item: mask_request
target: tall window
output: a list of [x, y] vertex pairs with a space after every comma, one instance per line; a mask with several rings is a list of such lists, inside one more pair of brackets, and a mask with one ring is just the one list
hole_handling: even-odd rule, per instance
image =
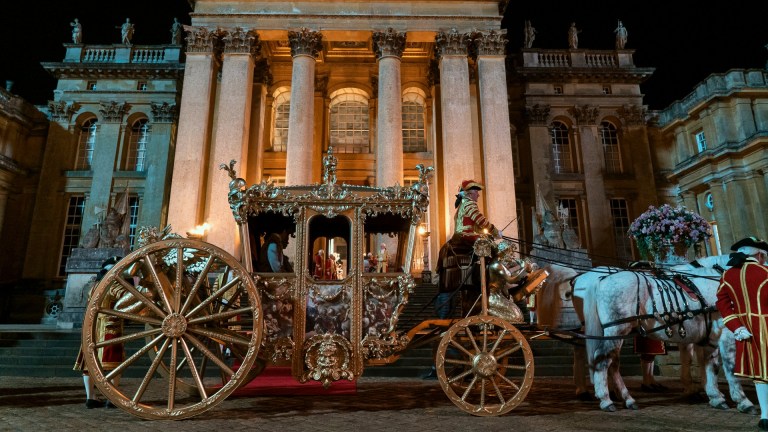
[[616, 255], [619, 260], [632, 261], [632, 249], [630, 240], [628, 236], [628, 232], [630, 224], [628, 209], [626, 200], [618, 198], [610, 200], [610, 207], [614, 231], [614, 236], [616, 244]]
[[290, 106], [290, 90], [287, 88], [280, 88], [275, 93], [273, 104], [273, 129], [271, 147], [272, 152], [287, 152], [289, 118]]
[[334, 148], [335, 153], [370, 153], [369, 126], [369, 116], [368, 97], [361, 90], [349, 88], [340, 90], [331, 95], [330, 110], [330, 143]]
[[612, 123], [606, 122], [602, 122], [599, 129], [600, 137], [602, 143], [604, 155], [606, 173], [611, 173], [615, 174], [623, 172], [621, 160], [621, 156], [617, 129]]
[[58, 273], [59, 276], [65, 276], [67, 271], [65, 271], [67, 260], [71, 254], [72, 249], [78, 246], [80, 240], [82, 229], [82, 222], [85, 205], [85, 196], [71, 196], [68, 203], [67, 214], [64, 230]]
[[139, 197], [135, 195], [130, 195], [128, 201], [128, 211], [127, 216], [129, 220], [129, 240], [131, 248], [133, 248], [135, 244], [135, 239], [137, 227], [139, 212]]
[[407, 89], [403, 97], [402, 116], [403, 152], [423, 152], [427, 150], [426, 146], [425, 129], [425, 99], [421, 90], [416, 88], [411, 89]]
[[572, 228], [578, 239], [581, 241], [579, 221], [578, 216], [577, 203], [576, 199], [570, 198], [562, 198], [558, 200], [558, 208], [563, 208], [565, 215], [561, 215], [561, 217], [568, 227]]
[[135, 121], [131, 128], [126, 151], [126, 157], [124, 167], [125, 171], [146, 171], [146, 151], [149, 140], [150, 132], [151, 128], [146, 118]]
[[95, 117], [84, 122], [80, 128], [80, 131], [78, 139], [78, 146], [74, 170], [90, 170], [92, 162], [96, 139], [97, 127], [97, 120]]
[[707, 148], [706, 138], [704, 133], [705, 132], [701, 131], [697, 133], [696, 132], [695, 136], [697, 147], [697, 151], [700, 153], [706, 150]]
[[568, 128], [563, 122], [554, 122], [551, 127], [552, 153], [553, 168], [555, 173], [574, 173], [571, 147]]

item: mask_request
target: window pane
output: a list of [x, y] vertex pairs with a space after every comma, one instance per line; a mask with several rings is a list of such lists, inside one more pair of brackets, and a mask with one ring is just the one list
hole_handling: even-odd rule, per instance
[[74, 170], [90, 170], [95, 146], [97, 129], [97, 121], [95, 118], [85, 121], [80, 129], [80, 132], [78, 140], [78, 146]]
[[334, 152], [339, 153], [370, 153], [369, 128], [369, 112], [367, 104], [356, 100], [347, 100], [332, 105], [330, 109], [330, 143], [334, 148]]
[[569, 135], [567, 126], [559, 121], [553, 124], [551, 131], [552, 147], [552, 157], [554, 172], [557, 173], [570, 173], [574, 172], [572, 164], [572, 158]]
[[84, 212], [85, 196], [71, 196], [68, 205], [65, 225], [63, 235], [63, 239], [58, 272], [59, 276], [65, 276], [67, 271], [65, 271], [67, 260], [71, 254], [72, 249], [78, 246], [80, 240], [82, 220]]
[[628, 234], [630, 223], [627, 204], [624, 199], [610, 199], [610, 206], [614, 230], [614, 234], [616, 245], [616, 254], [618, 259], [628, 261], [632, 261], [632, 250], [630, 241]]
[[426, 151], [426, 143], [424, 131], [425, 127], [424, 112], [424, 107], [421, 103], [413, 101], [403, 102], [402, 109], [403, 152], [422, 152]]
[[274, 107], [274, 124], [273, 128], [272, 151], [277, 152], [283, 152], [287, 151], [288, 133], [289, 120], [290, 104], [290, 100], [285, 100]]
[[603, 147], [606, 173], [622, 173], [623, 171], [621, 161], [620, 149], [619, 144], [617, 128], [612, 124], [604, 121], [600, 126], [600, 136]]
[[142, 119], [135, 122], [132, 127], [130, 132], [126, 154], [126, 158], [124, 166], [124, 170], [129, 171], [145, 171], [146, 155], [147, 144], [149, 143], [150, 129], [147, 119]]

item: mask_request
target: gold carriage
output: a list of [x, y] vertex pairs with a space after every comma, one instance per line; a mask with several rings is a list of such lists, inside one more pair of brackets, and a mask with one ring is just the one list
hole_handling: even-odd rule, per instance
[[[278, 187], [266, 182], [247, 187], [234, 171], [234, 161], [221, 167], [231, 175], [229, 201], [242, 241], [240, 261], [215, 245], [154, 230], [141, 230], [140, 247], [118, 262], [93, 289], [87, 305], [82, 334], [86, 366], [100, 391], [116, 406], [145, 419], [184, 419], [207, 411], [262, 372], [265, 365], [289, 366], [297, 382], [318, 381], [326, 387], [339, 380], [357, 380], [366, 366], [394, 363], [407, 348], [440, 341], [435, 355], [439, 382], [450, 399], [465, 412], [484, 416], [506, 414], [524, 400], [533, 381], [533, 357], [525, 334], [505, 319], [489, 315], [485, 295], [480, 315], [447, 319], [426, 319], [403, 331], [397, 324], [416, 284], [410, 273], [418, 227], [428, 207], [428, 183], [432, 169], [419, 166], [420, 180], [409, 188], [338, 185], [335, 176], [335, 165], [332, 154], [326, 159], [323, 184]], [[279, 271], [263, 272], [271, 235], [292, 233]], [[390, 251], [387, 271], [373, 272], [364, 256], [382, 243]], [[330, 262], [315, 259], [321, 249], [338, 252], [333, 274], [315, 269]], [[488, 243], [476, 247], [482, 266], [490, 252]], [[546, 275], [540, 275], [528, 285], [539, 286]]]

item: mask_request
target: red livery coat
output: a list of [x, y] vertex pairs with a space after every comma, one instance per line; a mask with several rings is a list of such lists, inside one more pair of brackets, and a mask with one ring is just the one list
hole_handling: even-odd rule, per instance
[[724, 324], [733, 331], [744, 325], [753, 336], [745, 341], [736, 341], [736, 362], [734, 371], [735, 375], [764, 381], [768, 381], [768, 356], [765, 345], [768, 340], [768, 267], [760, 264], [752, 258], [748, 258], [746, 263], [742, 266], [729, 269], [723, 274], [717, 294], [717, 300], [716, 305], [722, 316]]

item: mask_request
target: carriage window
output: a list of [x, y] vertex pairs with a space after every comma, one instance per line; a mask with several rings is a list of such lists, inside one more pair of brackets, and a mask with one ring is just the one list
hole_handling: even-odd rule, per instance
[[293, 217], [284, 215], [282, 213], [264, 212], [249, 218], [249, 233], [253, 268], [257, 272], [294, 273], [293, 265], [294, 260], [285, 250], [295, 234], [296, 226]]
[[309, 225], [309, 246], [306, 251], [312, 255], [307, 258], [308, 269], [313, 278], [317, 280], [340, 280], [348, 277], [350, 262], [350, 246], [352, 229], [350, 220], [346, 217], [341, 215], [330, 218], [322, 215], [318, 215], [311, 218]]
[[374, 273], [402, 272], [405, 268], [408, 238], [410, 227], [410, 220], [398, 214], [386, 213], [367, 217], [364, 224], [364, 240], [362, 262], [363, 272]]

